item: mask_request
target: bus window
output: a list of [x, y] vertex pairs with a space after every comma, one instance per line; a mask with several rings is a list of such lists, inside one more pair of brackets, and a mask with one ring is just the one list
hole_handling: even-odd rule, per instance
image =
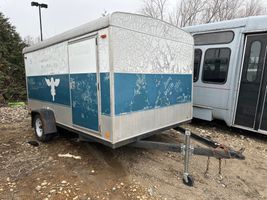
[[197, 81], [199, 77], [200, 65], [201, 65], [202, 51], [201, 49], [195, 49], [194, 62], [194, 82], [195, 82]]
[[226, 82], [230, 58], [231, 50], [228, 48], [215, 48], [211, 49], [208, 49], [205, 54], [205, 57], [203, 67], [203, 71], [202, 78], [203, 82], [212, 83], [222, 84]]
[[192, 37], [194, 37], [194, 41], [196, 46], [199, 45], [205, 45], [222, 44], [227, 44], [232, 42], [234, 38], [234, 32], [232, 31], [222, 31], [224, 32], [207, 33], [201, 34], [197, 34]]
[[246, 75], [247, 81], [252, 82], [254, 82], [257, 78], [257, 73], [259, 65], [259, 59], [261, 51], [261, 42], [259, 41], [255, 41], [251, 44], [250, 53], [250, 57], [249, 57], [247, 73]]

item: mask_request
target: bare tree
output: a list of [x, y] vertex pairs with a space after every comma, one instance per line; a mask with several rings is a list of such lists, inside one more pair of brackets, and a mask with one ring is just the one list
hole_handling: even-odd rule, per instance
[[242, 3], [242, 0], [223, 0], [221, 6], [220, 8], [219, 6], [219, 13], [218, 11], [217, 20], [215, 17], [215, 21], [220, 21], [233, 19], [237, 17], [237, 12]]
[[233, 19], [239, 17], [238, 15], [240, 7], [242, 6], [242, 0], [208, 0], [203, 13], [202, 14], [202, 18], [201, 22], [203, 23], [207, 23], [219, 21], [228, 20]]
[[[199, 24], [228, 20], [236, 18], [266, 14], [266, 8], [262, 0], [177, 0], [176, 6], [172, 11], [168, 10], [167, 4], [168, 0], [144, 0], [144, 6], [141, 12], [146, 15], [163, 20], [168, 20], [168, 21], [176, 26], [181, 27]], [[168, 18], [166, 19], [166, 15]]]
[[29, 35], [25, 37], [24, 38], [23, 40], [24, 42], [27, 46], [35, 45], [34, 44], [41, 42], [41, 41], [40, 37], [35, 37], [35, 38]]
[[193, 25], [197, 23], [198, 23], [200, 13], [202, 13], [204, 9], [206, 4], [207, 4], [207, 0], [182, 0], [180, 5], [181, 15], [180, 25], [179, 26], [181, 27]]
[[169, 0], [144, 0], [144, 6], [141, 10], [141, 13], [148, 16], [159, 19], [163, 20], [165, 19], [165, 15], [167, 11], [167, 1]]
[[259, 15], [266, 14], [266, 9], [263, 5], [263, 4], [262, 0], [248, 0], [250, 1], [245, 1], [244, 4], [243, 8], [242, 8], [240, 13], [240, 17], [253, 16]]
[[23, 40], [26, 45], [30, 46], [34, 44], [34, 40], [33, 37], [28, 35], [29, 36], [26, 36]]
[[206, 0], [181, 0], [181, 2], [178, 2], [173, 12], [169, 14], [169, 22], [179, 27], [182, 27], [196, 24], [198, 19], [199, 19], [199, 14], [203, 12], [204, 7], [206, 3]]
[[206, 23], [212, 22], [215, 17], [217, 17], [218, 11], [219, 13], [220, 8], [222, 5], [222, 1], [220, 0], [208, 0], [206, 3], [205, 7], [202, 13], [201, 20], [200, 24], [201, 23], [205, 22]]

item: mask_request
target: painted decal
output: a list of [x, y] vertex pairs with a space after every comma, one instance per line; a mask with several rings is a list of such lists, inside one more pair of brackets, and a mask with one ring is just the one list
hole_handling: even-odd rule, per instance
[[27, 77], [27, 81], [28, 95], [29, 99], [32, 99], [54, 103], [70, 106], [70, 98], [69, 79], [69, 75], [67, 74], [63, 74], [61, 75], [55, 75], [33, 76], [29, 76]]
[[192, 94], [192, 74], [141, 74], [119, 73], [114, 73], [115, 79], [114, 78], [115, 89], [115, 114], [118, 115], [129, 113], [131, 112], [142, 111], [150, 109], [160, 108], [173, 105], [191, 102]]
[[51, 88], [50, 93], [51, 91], [52, 101], [55, 101], [56, 91], [56, 87], [58, 87], [60, 82], [60, 79], [54, 79], [52, 76], [51, 79], [49, 79], [45, 78], [45, 80], [47, 84], [47, 85]]

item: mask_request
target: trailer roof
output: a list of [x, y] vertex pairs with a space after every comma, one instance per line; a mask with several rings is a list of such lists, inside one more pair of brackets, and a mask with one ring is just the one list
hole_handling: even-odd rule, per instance
[[[23, 54], [31, 52], [48, 47], [49, 46], [62, 42], [96, 31], [105, 28], [109, 26], [114, 26], [121, 27], [145, 33], [151, 33], [156, 34], [160, 37], [166, 38], [182, 42], [184, 43], [193, 44], [193, 38], [191, 42], [191, 35], [185, 31], [163, 21], [145, 16], [137, 14], [128, 13], [120, 12], [115, 12], [111, 14], [103, 17], [102, 17], [90, 22], [70, 30], [50, 38], [29, 47], [23, 48]], [[142, 30], [138, 29], [139, 27], [129, 23], [129, 18], [134, 17], [135, 19], [130, 21], [136, 24], [141, 23], [140, 21], [144, 20], [149, 21], [149, 25], [151, 25], [151, 27], [142, 26]], [[160, 26], [161, 23], [167, 26]], [[156, 21], [158, 23], [152, 23]], [[148, 25], [147, 23], [143, 25]]]
[[183, 30], [193, 33], [209, 31], [221, 30], [228, 29], [241, 28], [243, 27], [244, 28], [244, 32], [261, 31], [266, 31], [267, 29], [267, 15], [262, 15], [264, 16], [255, 16], [230, 20], [212, 23], [205, 24], [192, 26], [184, 27]]

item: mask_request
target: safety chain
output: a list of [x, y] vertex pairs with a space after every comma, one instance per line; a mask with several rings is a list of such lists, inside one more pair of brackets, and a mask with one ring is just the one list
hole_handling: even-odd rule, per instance
[[206, 169], [204, 173], [204, 176], [207, 177], [208, 177], [208, 174], [210, 162], [210, 157], [208, 157]]
[[221, 174], [222, 171], [222, 167], [221, 166], [222, 160], [223, 159], [219, 158], [219, 174], [221, 177], [222, 173]]
[[[222, 175], [222, 159], [223, 159], [220, 154], [218, 150], [224, 149], [222, 150], [224, 150], [227, 155], [228, 153], [228, 157], [231, 158], [231, 154], [229, 152], [229, 148], [227, 146], [220, 144], [217, 148], [213, 149], [214, 155], [214, 157], [218, 159], [219, 161], [219, 167], [218, 171], [219, 171], [218, 173], [221, 177]], [[210, 157], [208, 157], [207, 162], [206, 169], [204, 173], [204, 176], [207, 177], [208, 175], [209, 170], [210, 166]], [[225, 161], [226, 163], [226, 160]]]

